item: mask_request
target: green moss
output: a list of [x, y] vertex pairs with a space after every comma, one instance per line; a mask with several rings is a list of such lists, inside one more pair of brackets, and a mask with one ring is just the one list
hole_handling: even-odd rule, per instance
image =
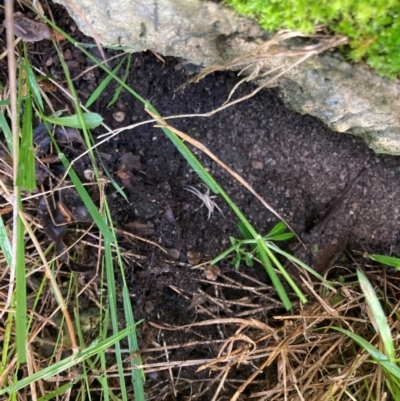
[[312, 0], [224, 0], [243, 15], [257, 18], [261, 26], [268, 31], [283, 29], [298, 30], [308, 34], [314, 32], [316, 26], [325, 26], [332, 32], [345, 35], [351, 39], [346, 53], [349, 58], [354, 61], [364, 60], [382, 75], [394, 78], [400, 76], [400, 0], [322, 0], [318, 1]]

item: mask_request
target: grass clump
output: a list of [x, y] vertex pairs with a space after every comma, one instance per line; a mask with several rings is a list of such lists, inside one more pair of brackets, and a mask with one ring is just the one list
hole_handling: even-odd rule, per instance
[[346, 54], [348, 58], [354, 61], [365, 60], [367, 64], [378, 71], [380, 75], [395, 78], [400, 74], [400, 21], [399, 17], [400, 11], [400, 3], [395, 0], [388, 1], [378, 0], [338, 0], [317, 2], [298, 0], [266, 1], [260, 0], [224, 0], [243, 15], [257, 18], [264, 29], [271, 31], [282, 29], [297, 30], [306, 33], [312, 33], [322, 26], [327, 27], [331, 32], [348, 36], [350, 48]]

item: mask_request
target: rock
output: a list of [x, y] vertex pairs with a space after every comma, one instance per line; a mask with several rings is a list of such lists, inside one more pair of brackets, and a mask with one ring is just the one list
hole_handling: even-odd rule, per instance
[[[72, 8], [67, 0], [54, 0], [66, 7], [80, 28], [85, 34], [93, 36], [94, 30], [104, 45], [120, 45], [134, 52], [151, 50], [165, 56], [172, 56], [182, 58], [192, 65], [204, 67], [219, 64], [223, 64], [253, 49], [269, 37], [255, 22], [237, 15], [229, 9], [215, 2], [196, 0], [75, 0]], [[298, 112], [315, 116], [336, 131], [360, 136], [375, 152], [400, 155], [400, 81], [380, 78], [368, 68], [360, 64], [353, 65], [345, 62], [341, 56], [334, 52], [325, 52], [324, 54], [310, 58], [304, 63], [289, 71], [275, 83], [282, 99]], [[286, 59], [271, 59], [266, 64], [267, 68], [291, 62]]]

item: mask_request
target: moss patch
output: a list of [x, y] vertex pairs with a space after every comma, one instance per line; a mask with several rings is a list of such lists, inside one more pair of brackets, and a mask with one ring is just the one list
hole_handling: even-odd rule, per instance
[[380, 75], [396, 78], [400, 73], [400, 0], [324, 0], [319, 2], [307, 0], [224, 0], [227, 4], [231, 5], [236, 11], [244, 15], [256, 18], [264, 29], [271, 31], [282, 29], [299, 30], [305, 33], [314, 33], [317, 26], [325, 26], [332, 32], [345, 35], [350, 38], [350, 46], [346, 54], [348, 58], [354, 61], [364, 60], [368, 65], [377, 70]]

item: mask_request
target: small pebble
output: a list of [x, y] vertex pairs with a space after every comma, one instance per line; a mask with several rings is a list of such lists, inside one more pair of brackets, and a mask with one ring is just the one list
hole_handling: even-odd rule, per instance
[[120, 101], [119, 100], [116, 104], [116, 107], [121, 111], [125, 110], [126, 108], [126, 104], [124, 102]]
[[255, 169], [262, 170], [264, 167], [263, 162], [256, 160], [252, 160], [251, 165], [253, 166], [251, 167]]
[[207, 266], [209, 267], [205, 267], [204, 271], [205, 277], [209, 280], [214, 281], [217, 279], [220, 272], [220, 270], [218, 266]]
[[167, 250], [168, 254], [169, 257], [173, 260], [179, 260], [180, 256], [180, 254], [179, 250], [178, 250], [174, 248], [171, 248]]
[[187, 252], [187, 259], [189, 263], [193, 265], [197, 265], [200, 261], [200, 255], [198, 252], [191, 250]]
[[123, 122], [125, 120], [126, 114], [126, 113], [122, 111], [118, 111], [118, 112], [113, 113], [113, 117], [115, 121], [119, 122]]
[[92, 219], [89, 212], [85, 206], [81, 205], [75, 208], [73, 212], [73, 216], [76, 221], [89, 222], [93, 221], [92, 220]]
[[90, 169], [86, 169], [84, 172], [84, 176], [87, 181], [94, 181], [95, 176], [94, 171]]
[[86, 81], [89, 81], [94, 79], [95, 78], [95, 74], [94, 70], [90, 70], [83, 74], [82, 79]]

